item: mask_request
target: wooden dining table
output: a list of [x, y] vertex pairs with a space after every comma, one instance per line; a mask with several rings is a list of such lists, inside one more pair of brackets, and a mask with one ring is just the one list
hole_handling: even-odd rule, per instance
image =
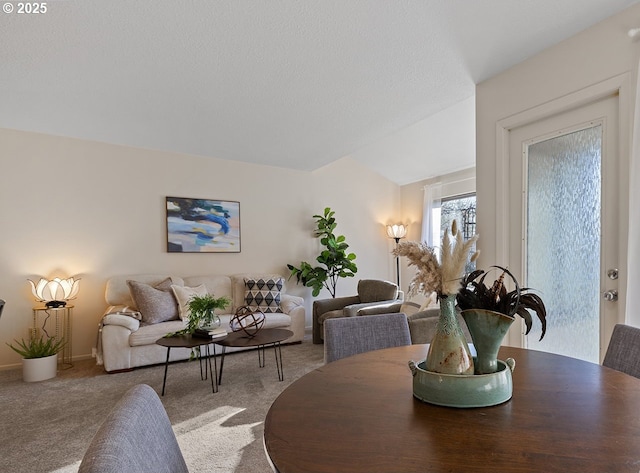
[[425, 358], [428, 345], [412, 345], [370, 352], [342, 359], [314, 370], [291, 384], [273, 403], [266, 417], [264, 429], [264, 446], [274, 471], [281, 473], [324, 472], [328, 473], [479, 472], [572, 472], [589, 473], [640, 472], [640, 379], [602, 366], [573, 358], [532, 350], [502, 347], [498, 359], [514, 358], [516, 362], [513, 378], [513, 396], [506, 403], [484, 408], [457, 408], [432, 405], [413, 398], [412, 375], [408, 367], [409, 360], [420, 361]]

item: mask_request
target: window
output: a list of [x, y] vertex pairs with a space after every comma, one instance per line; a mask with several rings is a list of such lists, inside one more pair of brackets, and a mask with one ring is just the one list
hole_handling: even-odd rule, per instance
[[[434, 208], [432, 213], [433, 223], [432, 227], [434, 232], [433, 239], [434, 242], [441, 242], [444, 235], [445, 230], [449, 229], [454, 219], [457, 221], [459, 231], [461, 231], [465, 240], [471, 238], [476, 232], [476, 194], [467, 194], [442, 199], [440, 208]], [[475, 262], [467, 264], [465, 271], [468, 272], [475, 270]], [[475, 252], [475, 244], [471, 252]]]
[[453, 220], [457, 220], [459, 228], [462, 232], [465, 240], [476, 234], [476, 197], [473, 193], [472, 195], [458, 196], [446, 199], [442, 199], [440, 213], [440, 239], [444, 234], [444, 230], [450, 227]]

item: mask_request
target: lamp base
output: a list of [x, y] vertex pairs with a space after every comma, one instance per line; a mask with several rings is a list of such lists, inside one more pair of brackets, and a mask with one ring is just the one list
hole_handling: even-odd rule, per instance
[[55, 301], [50, 301], [46, 302], [45, 306], [48, 308], [58, 308], [67, 306], [65, 301], [57, 301], [53, 300]]

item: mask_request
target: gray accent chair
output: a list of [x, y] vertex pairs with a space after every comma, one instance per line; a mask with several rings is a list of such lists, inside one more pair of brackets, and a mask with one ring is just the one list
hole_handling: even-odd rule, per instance
[[622, 324], [617, 324], [614, 328], [602, 365], [617, 370], [640, 379], [640, 328], [633, 327]]
[[[412, 344], [427, 344], [431, 342], [435, 334], [436, 326], [440, 312], [440, 308], [432, 308], [407, 315]], [[456, 307], [458, 321], [468, 342], [472, 344], [472, 340], [466, 324]]]
[[113, 409], [95, 435], [79, 467], [79, 473], [138, 473], [143, 472], [166, 473], [188, 473], [188, 469], [181, 452], [167, 414], [156, 392], [148, 385], [140, 384], [130, 389]]
[[404, 294], [398, 288], [396, 284], [388, 281], [368, 279], [363, 279], [358, 282], [357, 295], [318, 300], [314, 301], [313, 306], [312, 322], [313, 344], [323, 343], [324, 335], [324, 322], [332, 318], [351, 317], [361, 315], [367, 315], [399, 312]]
[[371, 315], [356, 317], [347, 317], [328, 319], [325, 323], [325, 342], [324, 346], [325, 354], [325, 363], [329, 363], [339, 359], [365, 352], [386, 348], [410, 345], [411, 341], [406, 315], [402, 313], [391, 313], [387, 314]]

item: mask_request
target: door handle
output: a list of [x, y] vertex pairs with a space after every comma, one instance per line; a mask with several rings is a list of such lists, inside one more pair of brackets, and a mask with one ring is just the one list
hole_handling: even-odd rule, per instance
[[603, 298], [609, 302], [613, 302], [618, 300], [618, 294], [617, 290], [609, 290], [605, 292], [604, 291]]

